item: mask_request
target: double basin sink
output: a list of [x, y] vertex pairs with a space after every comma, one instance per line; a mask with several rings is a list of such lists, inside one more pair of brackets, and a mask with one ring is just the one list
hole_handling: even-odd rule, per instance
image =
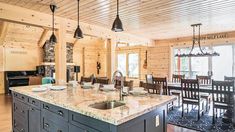
[[115, 101], [106, 101], [93, 104], [92, 104], [89, 106], [96, 109], [105, 110], [116, 108], [124, 105], [126, 104], [124, 103], [119, 101], [113, 100]]

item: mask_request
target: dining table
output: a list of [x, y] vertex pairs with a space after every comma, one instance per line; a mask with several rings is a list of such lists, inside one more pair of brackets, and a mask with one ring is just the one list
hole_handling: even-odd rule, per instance
[[[233, 102], [232, 106], [233, 104], [233, 109], [228, 109], [225, 113], [224, 115], [227, 115], [222, 117], [223, 122], [232, 122], [235, 126], [235, 113], [234, 115], [235, 107], [235, 94], [233, 93], [231, 93], [231, 97], [233, 97], [230, 99], [234, 100], [231, 102]], [[211, 86], [211, 84], [207, 85], [204, 85], [200, 84], [199, 87], [200, 92], [202, 93], [206, 93], [213, 94], [212, 84]], [[176, 90], [181, 91], [181, 85], [180, 83], [176, 83], [168, 82], [167, 84], [168, 88], [168, 92], [169, 94], [171, 90]]]

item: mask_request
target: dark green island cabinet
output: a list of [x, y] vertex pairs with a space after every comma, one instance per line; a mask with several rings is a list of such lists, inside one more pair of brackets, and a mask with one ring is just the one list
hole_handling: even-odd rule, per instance
[[146, 113], [128, 121], [118, 125], [116, 125], [103, 121], [84, 115], [69, 110], [46, 102], [41, 101], [25, 95], [13, 91], [12, 124], [13, 132], [165, 132], [167, 123], [166, 122], [166, 106], [164, 105], [156, 108], [156, 109]]

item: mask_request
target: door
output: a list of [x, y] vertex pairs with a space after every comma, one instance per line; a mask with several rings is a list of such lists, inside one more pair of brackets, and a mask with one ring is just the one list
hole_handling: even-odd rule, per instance
[[40, 120], [40, 111], [39, 110], [35, 108], [30, 106], [29, 109], [29, 118], [28, 116], [29, 122], [29, 132], [40, 132], [40, 123], [41, 125]]

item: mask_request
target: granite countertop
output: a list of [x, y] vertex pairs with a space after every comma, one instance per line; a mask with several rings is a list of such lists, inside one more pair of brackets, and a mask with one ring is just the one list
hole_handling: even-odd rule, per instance
[[38, 87], [40, 86], [25, 86], [21, 87], [14, 87], [10, 88], [12, 91], [20, 93], [39, 100], [45, 102], [67, 109], [87, 116], [115, 125], [119, 125], [130, 120], [149, 112], [176, 99], [176, 97], [172, 96], [149, 95], [143, 96], [126, 96], [124, 102], [127, 104], [113, 109], [106, 110], [102, 110], [96, 109], [89, 107], [89, 105], [99, 102], [110, 100], [119, 100], [119, 91], [111, 92], [103, 92], [96, 89], [83, 89], [79, 86], [76, 88], [67, 87], [65, 90], [57, 91], [48, 90], [43, 92], [32, 92], [32, 88]]

